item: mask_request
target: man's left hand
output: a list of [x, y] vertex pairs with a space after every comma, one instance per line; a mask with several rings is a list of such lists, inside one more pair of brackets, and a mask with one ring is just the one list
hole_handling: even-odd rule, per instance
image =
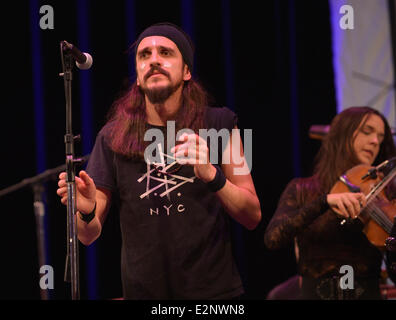
[[197, 134], [189, 134], [185, 133], [180, 136], [179, 140], [181, 143], [172, 148], [170, 152], [173, 152], [177, 162], [181, 164], [188, 164], [194, 166], [194, 174], [201, 180], [206, 183], [212, 181], [216, 174], [216, 170], [214, 166], [210, 163], [209, 158], [209, 150], [206, 141]]

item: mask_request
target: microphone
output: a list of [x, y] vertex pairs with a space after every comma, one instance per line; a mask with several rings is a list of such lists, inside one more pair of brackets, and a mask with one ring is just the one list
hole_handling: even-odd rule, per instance
[[[377, 173], [378, 171], [382, 171], [386, 174], [388, 174], [393, 168], [395, 164], [394, 163], [396, 159], [396, 157], [393, 157], [392, 159], [386, 160], [377, 166], [369, 170], [368, 171], [361, 179], [363, 180], [368, 177], [372, 177], [370, 178], [375, 179], [377, 178]], [[388, 171], [388, 173], [386, 172], [384, 171]]]
[[75, 60], [76, 61], [76, 65], [79, 69], [83, 70], [87, 70], [88, 69], [92, 66], [93, 62], [92, 56], [88, 53], [82, 52], [75, 46], [71, 44], [66, 41], [62, 41], [62, 47], [63, 51], [64, 51], [71, 54]]
[[369, 170], [368, 171], [361, 179], [363, 180], [367, 178], [368, 177], [373, 178], [371, 179], [376, 179], [377, 177], [377, 172], [387, 165], [389, 162], [389, 160], [386, 160], [377, 166]]

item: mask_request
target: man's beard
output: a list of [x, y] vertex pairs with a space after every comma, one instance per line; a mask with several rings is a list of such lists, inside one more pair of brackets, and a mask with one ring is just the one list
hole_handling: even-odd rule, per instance
[[[183, 80], [173, 85], [171, 83], [165, 87], [162, 87], [150, 89], [145, 86], [140, 87], [147, 97], [150, 102], [155, 105], [160, 105], [164, 104], [167, 99], [183, 84]], [[168, 71], [157, 65], [153, 65], [144, 77], [144, 81], [146, 82], [150, 76], [157, 72], [164, 75], [170, 80], [170, 75]]]
[[162, 104], [178, 89], [181, 84], [182, 83], [177, 83], [179, 84], [173, 85], [170, 84], [164, 87], [159, 87], [150, 89], [146, 87], [142, 87], [142, 90], [152, 104]]

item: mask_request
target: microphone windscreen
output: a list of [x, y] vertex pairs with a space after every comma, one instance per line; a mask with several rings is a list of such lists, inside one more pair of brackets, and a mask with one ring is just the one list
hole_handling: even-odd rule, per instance
[[85, 53], [84, 51], [83, 55], [84, 54], [86, 58], [84, 63], [79, 63], [77, 60], [76, 63], [77, 67], [82, 70], [86, 70], [90, 68], [91, 67], [93, 63], [93, 59], [91, 55], [89, 53]]

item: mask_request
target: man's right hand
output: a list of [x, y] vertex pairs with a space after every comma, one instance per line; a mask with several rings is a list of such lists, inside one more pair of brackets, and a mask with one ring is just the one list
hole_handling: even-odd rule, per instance
[[[95, 206], [96, 198], [96, 187], [93, 179], [83, 170], [79, 172], [79, 176], [75, 176], [77, 210], [83, 213], [87, 214], [93, 211]], [[57, 193], [61, 198], [61, 203], [65, 205], [67, 204], [67, 191], [66, 176], [66, 172], [62, 172], [59, 176], [58, 186]]]

